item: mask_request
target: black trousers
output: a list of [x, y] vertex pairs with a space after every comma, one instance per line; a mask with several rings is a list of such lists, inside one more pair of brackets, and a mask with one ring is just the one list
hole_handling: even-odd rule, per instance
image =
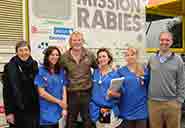
[[17, 112], [15, 115], [15, 122], [14, 126], [13, 124], [10, 124], [10, 128], [39, 128], [39, 117], [35, 115], [33, 115], [30, 113], [31, 114]]
[[127, 128], [147, 128], [147, 120], [134, 120], [130, 121], [126, 120]]
[[40, 127], [38, 128], [59, 128], [59, 125], [57, 124], [53, 125], [40, 125]]
[[76, 126], [76, 121], [79, 113], [79, 111], [82, 118], [83, 122], [83, 127], [86, 128], [92, 128], [92, 123], [90, 119], [89, 112], [89, 105], [91, 94], [91, 90], [87, 90], [89, 91], [81, 91], [69, 92], [67, 93], [68, 97], [67, 100], [68, 98], [68, 113], [67, 124], [67, 128], [75, 128]]

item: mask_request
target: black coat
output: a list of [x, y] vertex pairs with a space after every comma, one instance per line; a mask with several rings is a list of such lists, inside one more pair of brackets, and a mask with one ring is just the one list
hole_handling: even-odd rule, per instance
[[16, 114], [17, 112], [20, 113], [28, 113], [39, 117], [39, 103], [37, 89], [35, 85], [34, 84], [34, 78], [38, 70], [38, 66], [37, 62], [30, 57], [26, 62], [21, 61], [18, 56], [14, 56], [5, 66], [4, 68], [3, 81], [3, 96], [5, 108], [6, 115], [12, 113]]

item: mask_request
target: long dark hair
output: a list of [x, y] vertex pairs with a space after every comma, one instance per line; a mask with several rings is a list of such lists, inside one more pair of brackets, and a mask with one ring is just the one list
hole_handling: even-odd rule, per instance
[[61, 54], [59, 49], [55, 46], [49, 46], [46, 50], [44, 54], [44, 61], [43, 65], [48, 69], [49, 72], [51, 68], [50, 66], [49, 57], [54, 50], [57, 50], [59, 54], [59, 58], [57, 62], [54, 67], [54, 71], [55, 73], [59, 73], [61, 68], [60, 57], [61, 59]]

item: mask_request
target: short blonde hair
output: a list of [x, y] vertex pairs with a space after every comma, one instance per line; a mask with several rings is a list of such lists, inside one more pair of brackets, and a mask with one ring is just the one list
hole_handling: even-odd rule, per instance
[[127, 48], [132, 48], [136, 50], [137, 52], [137, 59], [138, 63], [144, 64], [145, 62], [146, 61], [142, 58], [146, 56], [145, 48], [144, 44], [143, 44], [140, 42], [134, 41], [136, 42], [132, 42], [127, 44]]
[[[82, 33], [78, 31], [74, 31], [74, 33], [73, 31], [69, 38], [69, 45], [72, 45], [71, 44], [73, 35], [74, 36], [80, 36], [82, 38], [82, 42], [83, 44], [85, 42], [84, 38], [83, 33]], [[70, 47], [71, 47], [72, 46], [70, 46]]]

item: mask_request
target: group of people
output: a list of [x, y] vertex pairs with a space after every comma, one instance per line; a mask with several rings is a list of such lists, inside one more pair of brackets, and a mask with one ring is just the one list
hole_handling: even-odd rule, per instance
[[[77, 31], [72, 33], [69, 39], [70, 49], [63, 54], [60, 53], [60, 49], [54, 46], [50, 46], [45, 50], [43, 63], [39, 67], [35, 60], [31, 57], [31, 50], [29, 45], [26, 41], [21, 41], [16, 44], [16, 55], [4, 66], [3, 83], [3, 91], [6, 119], [12, 128], [59, 128], [59, 121], [61, 117], [66, 120], [66, 128], [75, 128], [79, 112], [83, 122], [84, 128], [147, 128], [149, 123], [151, 128], [180, 128], [181, 112], [181, 105], [184, 101], [185, 97], [185, 72], [183, 62], [181, 58], [169, 50], [173, 42], [173, 35], [169, 32], [161, 32], [159, 39], [160, 47], [158, 52], [150, 57], [147, 66], [139, 62], [140, 54], [140, 48], [130, 45], [124, 55], [123, 55], [127, 64], [119, 68], [113, 65], [113, 58], [109, 50], [105, 48], [100, 48], [97, 52], [96, 56], [90, 51], [83, 47], [84, 39], [82, 33]], [[116, 91], [110, 89], [111, 79], [124, 77], [120, 90]]]

